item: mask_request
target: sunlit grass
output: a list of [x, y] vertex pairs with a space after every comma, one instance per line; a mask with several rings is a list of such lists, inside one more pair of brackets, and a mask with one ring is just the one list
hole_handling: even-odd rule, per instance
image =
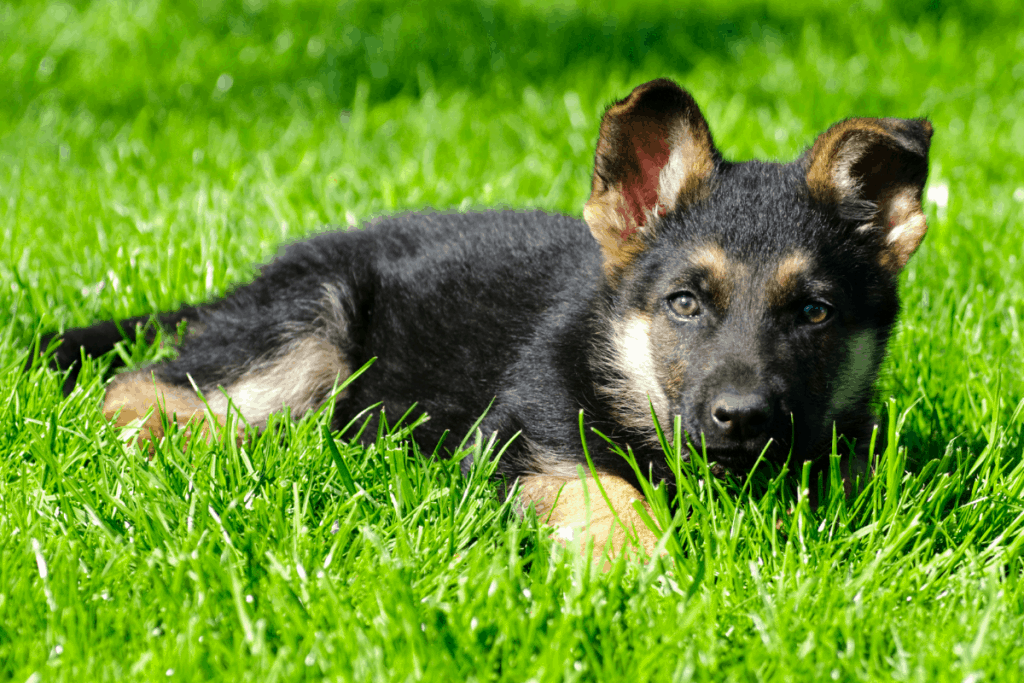
[[[91, 679], [776, 680], [1008, 680], [1020, 675], [1024, 660], [1021, 570], [1024, 406], [1022, 215], [1024, 208], [1024, 74], [1019, 9], [1011, 2], [971, 8], [919, 2], [895, 8], [799, 3], [612, 4], [595, 9], [583, 3], [346, 4], [324, 10], [320, 3], [202, 3], [202, 10], [159, 2], [0, 6], [0, 65], [9, 76], [0, 114], [0, 539], [0, 677], [14, 680]], [[877, 393], [888, 443], [876, 453], [879, 476], [857, 498], [845, 499], [792, 463], [790, 472], [764, 467], [748, 482], [710, 478], [700, 456], [684, 464], [675, 508], [652, 493], [655, 519], [673, 530], [653, 562], [618, 561], [607, 574], [553, 545], [535, 519], [520, 520], [498, 501], [484, 464], [463, 479], [456, 462], [430, 459], [408, 439], [416, 414], [383, 430], [366, 449], [351, 441], [359, 425], [332, 436], [327, 414], [277, 422], [246, 445], [194, 443], [177, 433], [150, 453], [101, 418], [103, 361], [87, 364], [75, 393], [64, 399], [56, 373], [24, 364], [37, 332], [206, 300], [247, 279], [284, 244], [331, 225], [356, 225], [372, 216], [417, 208], [539, 207], [578, 214], [587, 194], [597, 125], [604, 106], [647, 78], [673, 76], [693, 92], [727, 158], [795, 158], [826, 126], [849, 115], [928, 116], [936, 127], [926, 210], [931, 230], [902, 281], [904, 310]], [[136, 363], [155, 357], [155, 346], [124, 350]]]

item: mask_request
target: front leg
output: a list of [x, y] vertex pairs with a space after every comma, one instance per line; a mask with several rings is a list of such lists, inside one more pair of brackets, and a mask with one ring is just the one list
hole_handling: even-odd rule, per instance
[[634, 501], [639, 501], [650, 515], [651, 509], [640, 492], [627, 481], [614, 475], [601, 473], [597, 478], [607, 497], [603, 496], [594, 479], [588, 475], [582, 479], [574, 476], [533, 474], [520, 477], [519, 502], [524, 510], [532, 505], [539, 518], [556, 529], [555, 536], [564, 542], [579, 539], [584, 545], [592, 538], [595, 557], [601, 557], [606, 551], [611, 557], [638, 547], [649, 556], [653, 556], [658, 539], [657, 534], [649, 529], [633, 506]]

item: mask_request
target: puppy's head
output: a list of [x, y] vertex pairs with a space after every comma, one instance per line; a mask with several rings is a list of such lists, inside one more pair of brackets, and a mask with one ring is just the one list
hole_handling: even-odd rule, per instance
[[827, 130], [801, 158], [791, 164], [725, 162], [715, 147], [708, 127], [692, 97], [672, 82], [661, 80], [645, 84], [608, 110], [602, 122], [591, 195], [583, 214], [603, 253], [608, 297], [608, 339], [601, 370], [606, 380], [602, 390], [620, 423], [649, 433], [651, 404], [664, 426], [680, 415], [683, 429], [695, 444], [705, 443], [710, 458], [734, 470], [748, 467], [771, 441], [775, 455], [818, 456], [836, 424], [840, 432], [860, 437], [869, 420], [870, 391], [898, 312], [897, 276], [924, 236], [926, 225], [920, 202], [926, 175], [931, 126], [924, 120], [848, 119]]

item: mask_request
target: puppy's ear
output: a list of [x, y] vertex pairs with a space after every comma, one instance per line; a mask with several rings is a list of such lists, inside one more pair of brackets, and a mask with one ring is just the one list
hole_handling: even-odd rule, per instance
[[928, 171], [928, 152], [933, 129], [928, 121], [921, 119], [889, 119], [855, 118], [840, 122], [821, 135], [804, 157], [807, 184], [812, 196], [820, 202], [837, 205], [841, 217], [863, 223], [857, 230], [877, 234], [881, 241], [881, 263], [895, 274], [903, 268], [924, 237], [927, 227], [921, 204], [921, 198]]
[[709, 180], [721, 157], [714, 145], [706, 122], [692, 97], [672, 81], [661, 79], [640, 85], [626, 98], [612, 105], [603, 117], [596, 152], [591, 195], [584, 208], [584, 217], [604, 253], [606, 271], [612, 276], [643, 249], [643, 234], [652, 232], [655, 219], [680, 205], [698, 199], [706, 192]]

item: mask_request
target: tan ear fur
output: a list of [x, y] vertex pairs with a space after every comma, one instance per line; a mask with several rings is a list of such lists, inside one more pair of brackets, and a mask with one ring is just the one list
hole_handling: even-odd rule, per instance
[[812, 196], [820, 202], [837, 205], [841, 216], [864, 223], [857, 229], [863, 232], [877, 232], [881, 240], [880, 262], [893, 272], [900, 272], [924, 237], [927, 227], [921, 204], [921, 198], [928, 171], [928, 152], [933, 129], [928, 121], [921, 119], [889, 119], [853, 118], [836, 124], [818, 138], [805, 157], [807, 186]]
[[591, 196], [584, 208], [584, 217], [604, 253], [606, 271], [611, 277], [642, 251], [644, 236], [652, 231], [656, 218], [684, 203], [694, 201], [707, 193], [708, 183], [721, 156], [713, 144], [709, 128], [692, 96], [672, 81], [661, 79], [640, 85], [626, 98], [611, 106], [603, 117], [596, 153]]

